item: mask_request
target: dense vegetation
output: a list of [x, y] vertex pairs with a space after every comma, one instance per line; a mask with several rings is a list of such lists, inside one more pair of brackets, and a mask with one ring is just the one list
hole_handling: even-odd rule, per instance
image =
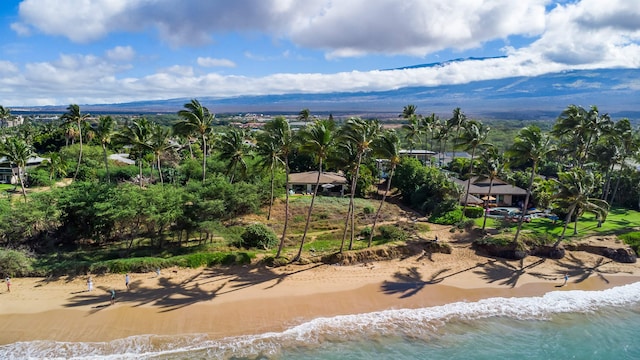
[[[288, 174], [293, 171], [343, 171], [350, 183], [340, 206], [344, 208], [342, 223], [333, 221], [328, 236], [340, 244], [334, 251], [358, 248], [381, 242], [406, 240], [406, 234], [378, 221], [386, 215], [382, 205], [391, 195], [437, 223], [467, 226], [482, 213], [459, 200], [468, 198], [450, 178], [468, 179], [473, 176], [504, 180], [528, 190], [526, 203], [551, 208], [564, 220], [560, 241], [572, 222], [576, 234], [578, 220], [584, 213], [593, 213], [600, 223], [605, 222], [612, 205], [629, 209], [638, 209], [640, 176], [632, 164], [639, 159], [640, 137], [627, 118], [614, 121], [594, 107], [569, 106], [554, 123], [542, 128], [529, 124], [522, 128], [506, 128], [510, 123], [521, 127], [521, 122], [504, 122], [498, 134], [480, 120], [468, 119], [458, 107], [447, 120], [417, 114], [415, 106], [409, 105], [403, 109], [404, 126], [396, 131], [387, 129], [375, 119], [313, 119], [307, 108], [300, 112], [299, 120], [307, 124], [301, 129], [292, 129], [285, 117], [275, 117], [256, 132], [222, 123], [195, 99], [160, 124], [151, 117], [91, 117], [74, 104], [54, 123], [35, 123], [27, 119], [21, 126], [3, 127], [0, 151], [17, 169], [16, 184], [0, 201], [0, 258], [5, 265], [0, 271], [14, 275], [18, 274], [141, 270], [174, 265], [195, 266], [248, 261], [259, 251], [279, 261], [297, 261], [309, 250], [309, 232], [318, 230], [323, 219], [314, 210], [320, 188], [318, 181], [304, 206], [295, 208], [298, 198], [289, 196]], [[424, 163], [410, 157], [400, 157], [401, 148], [431, 150], [453, 156], [449, 163], [440, 154]], [[267, 225], [233, 224], [240, 217], [266, 212]], [[108, 157], [115, 153], [125, 153], [136, 163], [132, 166]], [[27, 168], [28, 159], [36, 155], [48, 159], [38, 168]], [[272, 221], [273, 203], [284, 206], [284, 215]], [[10, 110], [0, 106], [0, 118], [4, 125], [12, 116]], [[383, 182], [378, 186], [380, 172], [376, 160], [384, 159]], [[380, 197], [384, 200], [362, 205], [360, 199]], [[523, 223], [521, 217], [512, 242], [517, 242]], [[323, 236], [314, 236], [314, 250]], [[504, 134], [513, 134], [510, 143]], [[60, 181], [68, 186], [52, 186]]]

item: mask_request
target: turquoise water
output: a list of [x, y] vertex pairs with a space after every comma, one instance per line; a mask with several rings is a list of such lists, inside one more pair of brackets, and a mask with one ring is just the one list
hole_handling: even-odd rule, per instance
[[283, 359], [392, 359], [396, 360], [435, 359], [640, 359], [640, 282], [603, 291], [556, 291], [541, 297], [521, 298], [495, 298], [474, 302], [462, 302], [435, 307], [407, 310], [393, 310], [364, 314], [317, 319], [291, 328], [283, 332], [212, 340], [205, 335], [164, 336], [146, 335], [99, 343], [69, 343], [42, 341], [15, 343], [0, 347], [0, 359]]

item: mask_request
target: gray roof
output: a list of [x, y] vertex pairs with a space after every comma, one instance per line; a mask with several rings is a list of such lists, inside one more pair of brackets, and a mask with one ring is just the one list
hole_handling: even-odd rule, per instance
[[[527, 191], [526, 190], [513, 185], [507, 184], [500, 180], [500, 183], [494, 183], [491, 189], [491, 195], [526, 195]], [[482, 182], [482, 186], [477, 185], [473, 183], [473, 177], [472, 182], [469, 188], [469, 193], [475, 195], [483, 196], [484, 195], [488, 195], [490, 187], [488, 183], [486, 185]], [[467, 185], [467, 181], [457, 179], [453, 179], [454, 182], [462, 187], [466, 192]]]
[[[294, 173], [289, 174], [289, 181], [292, 185], [315, 184], [318, 177], [318, 171], [308, 171], [310, 172]], [[337, 173], [331, 172], [322, 172], [320, 176], [320, 184], [347, 184], [347, 179], [342, 175]]]

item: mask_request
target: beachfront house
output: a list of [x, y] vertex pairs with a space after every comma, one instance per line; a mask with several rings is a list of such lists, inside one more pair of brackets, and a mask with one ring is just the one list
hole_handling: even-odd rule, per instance
[[[478, 204], [477, 198], [482, 201], [479, 205], [485, 205], [491, 207], [497, 206], [514, 207], [519, 207], [524, 202], [527, 192], [526, 190], [510, 184], [500, 179], [494, 179], [491, 188], [491, 194], [489, 194], [490, 183], [489, 179], [473, 177], [470, 183], [469, 194], [473, 196], [474, 201], [469, 203]], [[464, 193], [466, 194], [467, 180], [453, 179], [455, 183], [462, 187]], [[464, 195], [460, 201], [463, 201]]]
[[[0, 183], [9, 184], [19, 184], [18, 171], [19, 171], [18, 167], [8, 161], [6, 157], [0, 157]], [[45, 160], [49, 160], [48, 159], [36, 156], [28, 159], [26, 165], [26, 171], [32, 168], [34, 168], [42, 164]], [[27, 173], [20, 174], [25, 178]]]
[[[317, 192], [321, 195], [338, 196], [343, 196], [344, 194], [347, 183], [347, 179], [340, 173], [328, 172], [322, 172], [320, 175], [320, 188]], [[306, 172], [289, 174], [289, 183], [293, 192], [300, 194], [312, 194], [318, 178], [318, 171], [310, 171]]]

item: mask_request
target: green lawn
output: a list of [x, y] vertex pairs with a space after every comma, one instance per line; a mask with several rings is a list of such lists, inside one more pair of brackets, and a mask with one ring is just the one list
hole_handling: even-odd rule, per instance
[[[616, 208], [610, 211], [606, 220], [599, 229], [597, 226], [597, 221], [594, 215], [586, 214], [580, 218], [577, 225], [578, 235], [573, 235], [574, 223], [569, 223], [564, 237], [569, 239], [573, 238], [578, 239], [584, 236], [596, 234], [621, 234], [631, 231], [635, 228], [640, 228], [640, 212], [626, 209]], [[557, 237], [562, 233], [564, 223], [561, 219], [554, 223], [550, 219], [544, 218], [537, 218], [528, 223], [524, 223], [522, 229], [531, 233]], [[502, 222], [488, 217], [486, 228], [499, 228]], [[476, 226], [482, 227], [483, 217], [475, 220]], [[517, 228], [517, 223], [513, 223], [508, 227], [513, 233]]]

